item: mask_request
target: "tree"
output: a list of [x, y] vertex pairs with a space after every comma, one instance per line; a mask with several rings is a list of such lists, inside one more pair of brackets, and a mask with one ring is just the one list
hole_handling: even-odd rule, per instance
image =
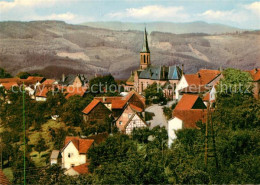
[[112, 74], [101, 77], [97, 77], [90, 80], [89, 85], [90, 92], [94, 95], [95, 94], [105, 93], [109, 96], [113, 96], [118, 95], [118, 87], [116, 82], [113, 76], [111, 75]]
[[144, 91], [145, 92], [146, 104], [155, 103], [164, 102], [164, 103], [166, 102], [166, 98], [164, 96], [163, 92], [161, 88], [161, 86], [156, 83], [153, 83], [153, 84], [147, 87]]
[[82, 114], [82, 110], [92, 101], [93, 97], [89, 94], [87, 96], [83, 98], [79, 96], [73, 96], [68, 99], [64, 104], [62, 108], [63, 110], [62, 116], [61, 114], [62, 119], [66, 124], [76, 126], [81, 126], [82, 120], [83, 119]]
[[10, 78], [13, 77], [2, 68], [0, 68], [0, 78]]
[[31, 76], [31, 74], [27, 72], [20, 72], [15, 76], [19, 77], [17, 78], [26, 79], [30, 76]]
[[41, 137], [43, 136], [41, 134], [38, 139], [37, 145], [34, 147], [35, 150], [39, 152], [39, 156], [40, 154], [40, 153], [46, 150], [49, 148], [46, 146], [46, 144], [45, 139]]

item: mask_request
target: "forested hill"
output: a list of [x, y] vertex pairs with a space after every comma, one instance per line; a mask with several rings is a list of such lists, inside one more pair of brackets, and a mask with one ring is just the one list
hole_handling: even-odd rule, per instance
[[[59, 77], [63, 73], [87, 73], [92, 76], [95, 73], [110, 73], [117, 78], [127, 78], [131, 71], [139, 67], [139, 52], [142, 45], [143, 35], [143, 31], [117, 31], [78, 25], [72, 25], [57, 21], [34, 21], [32, 22], [0, 22], [0, 67], [4, 68], [13, 75], [21, 71], [33, 72], [40, 73], [47, 77]], [[214, 35], [202, 34], [178, 34], [158, 32], [152, 32], [148, 37], [151, 54], [151, 61], [153, 65], [164, 65], [185, 64], [185, 73], [195, 72], [200, 68], [205, 68], [234, 67], [242, 69], [251, 69], [260, 66], [260, 32], [247, 32], [239, 33]]]

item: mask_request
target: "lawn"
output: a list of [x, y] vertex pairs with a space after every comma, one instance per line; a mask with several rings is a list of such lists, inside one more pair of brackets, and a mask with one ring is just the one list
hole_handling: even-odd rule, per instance
[[[46, 165], [47, 158], [49, 158], [50, 154], [54, 147], [54, 143], [52, 140], [49, 129], [51, 128], [54, 129], [62, 128], [66, 128], [66, 125], [62, 122], [52, 120], [48, 120], [46, 123], [41, 126], [41, 131], [35, 131], [32, 129], [28, 129], [30, 130], [28, 134], [29, 141], [28, 144], [32, 146], [32, 151], [30, 154], [31, 158], [34, 162], [37, 167], [41, 167]], [[46, 144], [48, 148], [47, 150], [40, 153], [34, 150], [34, 146], [36, 146], [40, 137], [40, 134], [43, 139], [44, 139]]]

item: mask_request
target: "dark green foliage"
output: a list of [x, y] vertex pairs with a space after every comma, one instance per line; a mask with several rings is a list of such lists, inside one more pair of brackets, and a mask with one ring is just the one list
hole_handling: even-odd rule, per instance
[[2, 68], [0, 68], [0, 78], [10, 78], [13, 77]]
[[165, 98], [161, 87], [155, 83], [153, 83], [153, 84], [146, 88], [144, 92], [145, 92], [146, 104], [150, 104], [151, 103], [156, 104], [162, 102], [165, 104], [165, 101], [167, 104], [166, 98]]
[[42, 138], [41, 134], [38, 139], [37, 145], [34, 147], [37, 152], [39, 152], [39, 154], [43, 151], [44, 151], [49, 148], [46, 146], [45, 140], [46, 139]]
[[101, 93], [104, 94], [104, 93], [108, 96], [114, 96], [118, 94], [117, 91], [117, 84], [113, 76], [111, 75], [112, 74], [101, 77], [97, 77], [90, 80], [89, 85], [89, 89], [92, 94], [96, 95]]
[[61, 117], [64, 122], [69, 125], [74, 126], [82, 126], [82, 121], [83, 117], [82, 114], [82, 110], [91, 102], [93, 98], [92, 96], [88, 94], [85, 98], [83, 98], [79, 96], [73, 96], [68, 99], [66, 103], [64, 103], [63, 107], [63, 111]]

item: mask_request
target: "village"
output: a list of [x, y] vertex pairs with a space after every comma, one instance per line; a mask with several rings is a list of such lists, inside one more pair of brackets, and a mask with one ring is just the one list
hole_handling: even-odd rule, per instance
[[[116, 133], [127, 135], [131, 138], [132, 134], [137, 130], [148, 129], [152, 129], [159, 126], [165, 128], [168, 136], [167, 143], [167, 147], [170, 148], [177, 138], [176, 131], [184, 129], [198, 129], [197, 122], [205, 124], [210, 121], [210, 116], [215, 110], [217, 95], [221, 85], [221, 81], [226, 78], [223, 73], [224, 69], [204, 69], [200, 69], [194, 74], [185, 74], [185, 65], [163, 66], [155, 66], [153, 65], [147, 38], [147, 33], [145, 29], [143, 43], [140, 53], [140, 67], [136, 71], [132, 71], [130, 77], [123, 83], [113, 83], [115, 87], [121, 87], [114, 90], [107, 90], [102, 86], [98, 89], [100, 80], [107, 77], [100, 75], [96, 75], [93, 79], [89, 79], [86, 74], [63, 74], [60, 79], [50, 79], [40, 76], [29, 76], [25, 79], [17, 77], [0, 79], [0, 88], [6, 96], [0, 94], [4, 104], [13, 104], [8, 92], [20, 91], [27, 94], [33, 102], [47, 102], [49, 97], [60, 93], [67, 101], [76, 96], [82, 99], [91, 94], [93, 95], [91, 99], [78, 114], [82, 123], [79, 124], [88, 131], [82, 132], [75, 132], [75, 134], [66, 135], [64, 140], [60, 141], [63, 145], [59, 148], [54, 148], [47, 154], [49, 159], [47, 165], [57, 165], [64, 169], [64, 175], [75, 176], [90, 173], [89, 166], [90, 163], [88, 153], [89, 149], [97, 146], [101, 143], [105, 141], [107, 137]], [[245, 71], [252, 79], [254, 97], [257, 101], [259, 97], [260, 79], [260, 69], [255, 68], [249, 71]], [[54, 111], [49, 118], [54, 124], [58, 124], [61, 117], [60, 112]], [[98, 93], [93, 92], [93, 85], [95, 85], [94, 90], [96, 89]], [[0, 178], [4, 178], [2, 174], [0, 169]], [[1, 161], [2, 167], [5, 161]]]

